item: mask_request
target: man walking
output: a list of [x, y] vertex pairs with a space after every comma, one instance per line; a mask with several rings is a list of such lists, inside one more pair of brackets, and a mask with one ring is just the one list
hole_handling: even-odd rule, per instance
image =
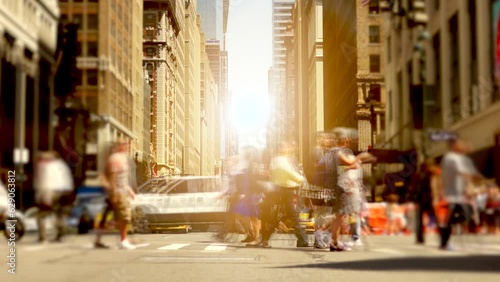
[[127, 228], [131, 221], [131, 213], [130, 200], [135, 198], [135, 194], [130, 183], [130, 174], [129, 159], [127, 153], [129, 149], [128, 143], [122, 142], [116, 144], [114, 151], [110, 156], [106, 164], [106, 179], [108, 183], [105, 187], [109, 190], [110, 201], [115, 213], [115, 221], [120, 233], [120, 242], [118, 246], [121, 249], [135, 249], [135, 246], [130, 243], [127, 238]]
[[308, 241], [305, 232], [300, 225], [298, 213], [294, 206], [294, 195], [298, 193], [299, 186], [305, 181], [305, 177], [300, 174], [294, 166], [293, 159], [293, 148], [291, 144], [287, 143], [282, 143], [279, 148], [279, 155], [272, 159], [270, 167], [271, 183], [275, 187], [275, 191], [268, 193], [261, 205], [262, 237], [262, 242], [255, 244], [246, 244], [250, 247], [269, 247], [269, 239], [276, 228], [279, 224], [279, 219], [273, 218], [273, 209], [275, 205], [281, 202], [284, 208], [284, 213], [292, 219], [294, 231], [297, 239], [296, 247], [309, 247]]
[[41, 152], [37, 160], [35, 167], [35, 176], [34, 180], [35, 192], [35, 201], [39, 210], [37, 221], [39, 236], [39, 242], [44, 242], [46, 238], [45, 218], [54, 211], [57, 217], [57, 236], [54, 241], [60, 242], [65, 234], [66, 226], [66, 218], [75, 199], [74, 183], [70, 168], [59, 156], [55, 151]]
[[439, 227], [441, 239], [440, 249], [445, 250], [449, 249], [448, 243], [451, 235], [452, 229], [451, 225], [455, 214], [462, 213], [467, 224], [470, 219], [470, 213], [467, 204], [470, 200], [470, 196], [467, 190], [467, 186], [475, 181], [482, 179], [482, 177], [478, 172], [471, 159], [465, 154], [469, 151], [467, 145], [462, 139], [457, 139], [450, 142], [450, 151], [446, 153], [441, 162], [443, 189], [444, 196], [449, 205], [447, 218], [445, 223]]

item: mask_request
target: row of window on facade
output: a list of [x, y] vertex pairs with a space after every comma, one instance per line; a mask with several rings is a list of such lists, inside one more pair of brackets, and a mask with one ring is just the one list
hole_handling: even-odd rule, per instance
[[61, 23], [67, 23], [72, 22], [78, 24], [79, 24], [79, 29], [80, 31], [85, 30], [96, 30], [97, 32], [99, 25], [98, 14], [71, 14], [71, 18], [69, 14], [62, 14], [60, 18]]

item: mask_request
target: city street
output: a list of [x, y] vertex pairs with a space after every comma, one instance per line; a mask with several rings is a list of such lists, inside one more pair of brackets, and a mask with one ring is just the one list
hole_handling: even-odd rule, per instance
[[[245, 248], [242, 243], [236, 243], [244, 237], [235, 235], [229, 238], [231, 242], [219, 243], [211, 239], [214, 233], [165, 233], [163, 234], [132, 234], [132, 239], [138, 246], [137, 250], [123, 251], [115, 247], [118, 238], [116, 234], [106, 235], [104, 242], [114, 247], [108, 250], [97, 250], [92, 248], [93, 235], [70, 236], [62, 243], [35, 244], [35, 235], [28, 235], [18, 244], [17, 255], [17, 273], [13, 275], [7, 273], [7, 266], [2, 262], [3, 270], [0, 275], [0, 281], [70, 281], [74, 282], [93, 281], [118, 282], [137, 281], [350, 281], [384, 281], [428, 281], [452, 282], [469, 281], [500, 281], [500, 238], [496, 236], [462, 237], [453, 241], [456, 251], [444, 252], [437, 249], [437, 237], [430, 236], [425, 246], [413, 245], [413, 236], [380, 236], [366, 238], [364, 247], [344, 253], [332, 253], [325, 250], [315, 250], [311, 248], [295, 248], [295, 238], [290, 234], [275, 234], [271, 242], [272, 249], [261, 249]], [[6, 240], [2, 238], [0, 252], [4, 254], [8, 253]]]

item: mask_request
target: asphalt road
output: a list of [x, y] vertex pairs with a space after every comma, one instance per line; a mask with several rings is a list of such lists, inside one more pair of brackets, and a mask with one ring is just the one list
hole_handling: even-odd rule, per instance
[[36, 244], [34, 235], [29, 235], [17, 242], [16, 255], [16, 274], [8, 273], [7, 257], [9, 253], [9, 247], [5, 238], [0, 239], [1, 266], [0, 281], [23, 281], [56, 282], [61, 281], [82, 282], [92, 281], [115, 282], [146, 281], [345, 281], [353, 282], [360, 281], [400, 282], [423, 281], [427, 282], [500, 281], [500, 236], [477, 236], [454, 238], [455, 251], [445, 252], [437, 249], [437, 239], [434, 235], [429, 237], [425, 246], [414, 245], [412, 236], [381, 236], [365, 238], [365, 247], [346, 252], [336, 253], [308, 248], [296, 248], [294, 235], [287, 234], [275, 234], [271, 243], [272, 249], [261, 249], [247, 248], [239, 242], [244, 236], [236, 235], [229, 238], [230, 242], [221, 243], [212, 239], [212, 233], [191, 233], [187, 234], [165, 233], [163, 234], [136, 234], [131, 237], [139, 247], [134, 250], [119, 250], [115, 247], [119, 236], [114, 234], [104, 236], [104, 241], [113, 247], [107, 250], [97, 250], [92, 247], [93, 235], [71, 235], [62, 243]]

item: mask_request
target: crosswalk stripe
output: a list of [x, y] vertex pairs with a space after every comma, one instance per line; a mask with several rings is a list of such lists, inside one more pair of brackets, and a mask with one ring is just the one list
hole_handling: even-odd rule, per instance
[[158, 250], [177, 250], [187, 246], [191, 244], [171, 244], [169, 245], [168, 245], [158, 248]]
[[137, 248], [144, 247], [151, 245], [148, 243], [143, 243], [141, 244], [137, 244], [133, 245]]
[[224, 251], [227, 247], [229, 245], [225, 244], [211, 244], [205, 248], [204, 251]]
[[406, 254], [403, 252], [398, 250], [383, 248], [380, 248], [376, 249], [372, 249], [372, 251], [382, 253], [389, 254], [402, 255]]

